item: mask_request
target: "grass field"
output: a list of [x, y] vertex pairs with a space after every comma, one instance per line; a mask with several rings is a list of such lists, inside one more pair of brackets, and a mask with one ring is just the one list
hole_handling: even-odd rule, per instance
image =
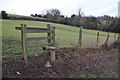
[[[56, 27], [56, 43], [58, 47], [68, 46], [72, 45], [73, 46], [77, 45], [79, 33], [79, 28], [77, 27], [73, 27], [65, 25], [52, 23], [48, 22], [32, 21], [16, 20], [2, 20], [2, 36], [3, 40], [20, 40], [21, 38], [20, 36], [21, 34], [19, 30], [15, 30], [16, 25], [17, 26], [20, 26], [20, 24], [25, 24], [29, 27], [36, 27], [40, 28], [42, 27], [46, 28], [47, 26], [47, 24], [51, 24]], [[90, 45], [91, 46], [96, 44], [96, 35], [98, 31], [95, 30], [91, 30], [83, 29], [83, 33], [82, 44], [83, 47]], [[100, 37], [99, 44], [102, 44], [104, 41], [105, 43], [105, 41], [107, 37], [107, 32], [105, 32], [99, 31], [100, 33]], [[43, 36], [48, 36], [44, 33], [40, 34], [41, 33], [36, 34], [38, 33], [34, 33], [26, 35], [29, 37], [34, 37], [32, 36], [36, 37]], [[113, 41], [114, 39], [114, 33], [110, 33], [110, 41]]]

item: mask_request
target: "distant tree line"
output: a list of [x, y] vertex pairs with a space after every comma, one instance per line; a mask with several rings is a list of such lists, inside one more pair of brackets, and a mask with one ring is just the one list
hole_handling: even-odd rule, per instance
[[84, 15], [83, 11], [82, 13], [80, 8], [78, 11], [78, 12], [77, 16], [76, 14], [72, 14], [71, 17], [69, 17], [62, 15], [61, 14], [60, 10], [56, 9], [48, 9], [50, 10], [46, 10], [44, 14], [31, 14], [32, 17], [39, 17], [39, 18], [23, 17], [7, 17], [8, 14], [4, 11], [1, 11], [2, 17], [3, 15], [2, 19], [10, 19], [15, 20], [13, 19], [21, 20], [25, 20], [40, 21], [51, 22], [63, 24], [68, 25], [74, 26], [78, 27], [83, 26], [83, 28], [88, 29], [98, 30], [110, 32], [120, 33], [120, 28], [119, 23], [120, 25], [120, 19], [116, 17], [111, 17], [108, 15], [101, 16], [97, 17], [91, 16], [84, 16]]

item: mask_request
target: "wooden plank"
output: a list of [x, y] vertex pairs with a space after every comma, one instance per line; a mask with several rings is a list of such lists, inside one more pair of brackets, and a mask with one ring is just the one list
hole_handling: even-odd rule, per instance
[[47, 30], [47, 28], [39, 28], [27, 27], [27, 30]]
[[33, 50], [35, 51], [27, 52], [27, 55], [33, 55], [41, 53], [46, 53], [48, 51], [46, 50]]
[[52, 45], [52, 43], [48, 43], [46, 44], [29, 44], [26, 46], [30, 48], [33, 47], [41, 47], [45, 46]]
[[16, 30], [21, 30], [21, 27], [15, 27]]
[[[53, 33], [50, 31], [46, 28], [37, 28], [27, 27], [27, 31], [25, 32], [30, 33]], [[15, 27], [16, 30], [21, 30], [21, 27]]]
[[27, 38], [26, 29], [26, 25], [25, 24], [21, 24], [21, 33], [22, 45], [22, 55], [25, 61], [25, 64], [28, 60], [26, 53], [26, 46], [27, 48], [26, 43], [26, 36]]
[[55, 47], [47, 46], [43, 46], [47, 49], [50, 50], [55, 50], [57, 48]]
[[45, 30], [27, 30], [27, 33], [53, 33], [51, 31]]
[[[39, 28], [27, 27], [27, 30], [47, 30], [47, 28]], [[21, 27], [15, 27], [16, 30], [21, 30]]]
[[51, 39], [51, 37], [33, 37], [31, 38], [27, 38], [28, 42], [30, 40], [42, 40]]

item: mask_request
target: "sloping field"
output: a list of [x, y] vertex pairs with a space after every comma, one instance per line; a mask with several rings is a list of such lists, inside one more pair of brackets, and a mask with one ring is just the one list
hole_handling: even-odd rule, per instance
[[[77, 45], [79, 34], [79, 28], [77, 27], [73, 27], [65, 25], [52, 23], [48, 22], [35, 21], [31, 21], [17, 20], [2, 20], [2, 36], [3, 40], [20, 40], [21, 38], [21, 34], [19, 30], [15, 30], [16, 25], [17, 26], [20, 26], [20, 24], [25, 24], [29, 27], [36, 27], [40, 28], [42, 27], [46, 28], [47, 26], [47, 24], [51, 24], [56, 27], [56, 46], [60, 47], [64, 46], [68, 46], [72, 45], [73, 46]], [[98, 31], [97, 31], [95, 30], [91, 30], [83, 29], [83, 37], [82, 46], [86, 46], [90, 45], [91, 46], [96, 44], [96, 35]], [[100, 38], [99, 42], [100, 44], [104, 43], [107, 37], [107, 32], [105, 32], [99, 31], [100, 33]], [[33, 34], [28, 34], [28, 37], [32, 37], [47, 36], [45, 33], [39, 34], [35, 33]], [[114, 39], [114, 34], [112, 33], [110, 33], [110, 41], [113, 41]]]

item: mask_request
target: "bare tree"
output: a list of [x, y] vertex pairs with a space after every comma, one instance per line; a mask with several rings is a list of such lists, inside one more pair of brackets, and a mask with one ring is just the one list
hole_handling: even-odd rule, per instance
[[48, 9], [50, 10], [46, 10], [46, 17], [50, 19], [57, 20], [58, 18], [59, 16], [60, 18], [60, 10], [56, 9]]
[[80, 21], [81, 13], [81, 9], [82, 8], [78, 9], [78, 26], [80, 26]]
[[83, 9], [80, 9], [82, 8], [78, 9], [78, 16], [81, 17], [81, 10]]

